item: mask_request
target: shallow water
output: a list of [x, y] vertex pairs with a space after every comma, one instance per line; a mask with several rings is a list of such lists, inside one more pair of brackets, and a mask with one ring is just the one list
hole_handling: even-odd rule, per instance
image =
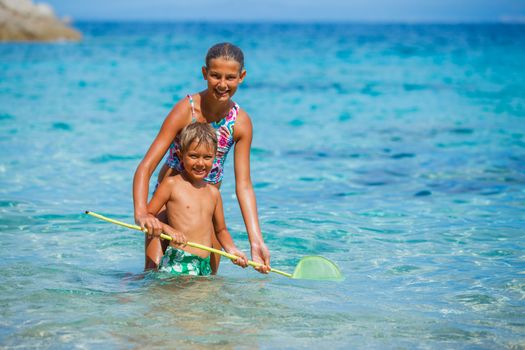
[[[525, 26], [497, 25], [349, 25], [245, 24], [79, 23], [86, 39], [80, 44], [4, 44], [0, 46], [0, 245], [2, 253], [0, 281], [0, 345], [5, 348], [263, 348], [441, 348], [488, 349], [525, 347], [525, 209], [525, 37]], [[339, 283], [290, 280], [278, 275], [263, 276], [223, 261], [219, 276], [208, 279], [177, 279], [155, 274], [143, 274], [143, 238], [135, 232], [95, 220], [82, 214], [87, 208], [132, 223], [131, 183], [134, 170], [175, 100], [204, 86], [199, 70], [207, 47], [225, 39], [239, 44], [245, 51], [248, 74], [235, 99], [252, 116], [254, 127], [252, 173], [265, 240], [272, 252], [272, 266], [290, 272], [303, 255], [322, 255], [338, 263], [346, 278]], [[228, 226], [238, 245], [247, 251], [249, 247], [234, 193], [231, 157], [222, 190]]]

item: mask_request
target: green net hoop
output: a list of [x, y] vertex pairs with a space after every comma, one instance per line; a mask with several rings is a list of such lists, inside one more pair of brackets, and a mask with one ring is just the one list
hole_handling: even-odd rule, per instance
[[292, 278], [297, 279], [317, 280], [336, 281], [340, 281], [344, 279], [342, 274], [336, 264], [329, 260], [323, 257], [319, 256], [306, 256], [301, 259], [297, 265], [292, 275]]

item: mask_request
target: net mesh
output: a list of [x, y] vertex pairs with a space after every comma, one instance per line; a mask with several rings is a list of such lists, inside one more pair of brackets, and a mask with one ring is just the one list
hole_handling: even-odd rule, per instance
[[301, 259], [297, 265], [292, 275], [292, 278], [297, 279], [322, 280], [337, 281], [343, 279], [343, 276], [335, 263], [323, 257], [319, 256], [306, 256]]

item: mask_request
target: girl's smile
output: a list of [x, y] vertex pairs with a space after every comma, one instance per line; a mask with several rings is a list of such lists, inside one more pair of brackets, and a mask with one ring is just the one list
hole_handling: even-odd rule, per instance
[[240, 64], [234, 60], [222, 58], [211, 59], [208, 67], [202, 67], [203, 78], [208, 81], [208, 92], [220, 101], [227, 101], [234, 95], [239, 85], [244, 79], [246, 71], [240, 71]]

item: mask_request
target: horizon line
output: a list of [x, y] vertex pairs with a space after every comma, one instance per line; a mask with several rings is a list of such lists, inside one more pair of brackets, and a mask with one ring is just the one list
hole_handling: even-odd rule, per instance
[[372, 25], [376, 24], [387, 25], [398, 25], [402, 24], [411, 25], [417, 24], [422, 25], [480, 25], [484, 24], [525, 25], [525, 18], [514, 19], [502, 18], [501, 19], [471, 20], [464, 19], [460, 20], [443, 19], [425, 20], [416, 19], [394, 20], [381, 20], [375, 19], [371, 20], [361, 19], [350, 19], [346, 20], [340, 19], [255, 19], [239, 20], [238, 18], [234, 20], [228, 18], [218, 19], [166, 18], [167, 19], [157, 18], [76, 18], [66, 15], [59, 17], [63, 20], [72, 24], [86, 22], [99, 22], [114, 23], [118, 22], [131, 23], [222, 23], [226, 22], [236, 24], [363, 24]]

